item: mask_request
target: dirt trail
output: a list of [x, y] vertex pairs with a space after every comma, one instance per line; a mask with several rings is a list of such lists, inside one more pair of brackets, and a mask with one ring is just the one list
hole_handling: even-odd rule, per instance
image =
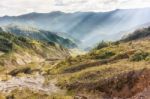
[[13, 90], [19, 88], [17, 89], [28, 88], [31, 90], [36, 91], [43, 92], [47, 94], [50, 94], [55, 93], [60, 91], [60, 89], [56, 86], [55, 85], [56, 81], [55, 79], [51, 80], [49, 85], [44, 86], [44, 77], [42, 76], [39, 76], [35, 77], [19, 77], [21, 78], [14, 77], [11, 79], [7, 81], [0, 81], [0, 92], [7, 93], [9, 93]]

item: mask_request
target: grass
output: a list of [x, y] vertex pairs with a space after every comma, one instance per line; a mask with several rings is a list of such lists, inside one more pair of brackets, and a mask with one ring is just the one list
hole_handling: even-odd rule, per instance
[[[110, 46], [95, 50], [93, 50], [87, 54], [85, 55], [73, 57], [71, 57], [61, 62], [56, 66], [52, 69], [49, 70], [50, 75], [51, 74], [64, 73], [66, 69], [77, 68], [88, 67], [89, 63], [100, 61], [104, 61], [109, 60], [105, 63], [114, 62], [118, 60], [125, 59], [127, 59], [133, 61], [137, 59], [135, 58], [143, 58], [138, 60], [140, 61], [143, 60], [147, 60], [149, 59], [150, 49], [150, 44], [149, 40], [145, 39], [147, 40], [131, 42], [124, 43], [121, 43], [117, 45], [110, 45]], [[108, 61], [110, 60], [112, 60], [112, 61]], [[93, 65], [89, 66], [90, 67]], [[81, 70], [80, 68], [79, 70]], [[82, 64], [84, 65], [81, 65]]]
[[[138, 62], [130, 62], [126, 60], [122, 60], [122, 61], [116, 63], [104, 65], [99, 66], [95, 67], [88, 68], [77, 72], [73, 73], [64, 74], [58, 78], [58, 86], [60, 86], [62, 88], [66, 89], [70, 92], [71, 90], [75, 94], [79, 92], [85, 91], [90, 93], [91, 91], [95, 93], [93, 94], [103, 92], [108, 96], [109, 95], [111, 95], [109, 91], [113, 90], [113, 92], [117, 91], [116, 93], [122, 92], [122, 91], [125, 85], [130, 86], [132, 85], [131, 90], [135, 85], [136, 87], [136, 81], [134, 80], [134, 76], [126, 76], [134, 73], [136, 73], [133, 75], [137, 75], [135, 74], [144, 70], [148, 70], [150, 69], [149, 64], [149, 62], [142, 61]], [[129, 92], [127, 96], [120, 95], [122, 96], [119, 97], [125, 98], [130, 97]], [[107, 90], [108, 86], [110, 86], [110, 90]], [[138, 77], [138, 75], [136, 79], [140, 79]], [[130, 78], [125, 78], [125, 77], [129, 77]], [[114, 95], [117, 96], [119, 95]], [[133, 82], [130, 82], [131, 81]]]
[[[88, 53], [84, 55], [73, 57], [71, 57], [61, 62], [56, 66], [48, 71], [49, 73], [47, 74], [58, 74], [58, 86], [61, 86], [60, 87], [68, 90], [68, 92], [71, 92], [75, 94], [79, 92], [83, 92], [83, 91], [88, 93], [93, 92], [99, 93], [103, 92], [108, 95], [108, 94], [112, 93], [108, 90], [107, 91], [107, 86], [113, 86], [109, 88], [114, 91], [114, 92], [120, 90], [116, 96], [123, 97], [122, 93], [122, 89], [123, 89], [125, 85], [129, 86], [133, 85], [131, 89], [135, 87], [136, 79], [139, 79], [137, 74], [141, 72], [146, 69], [146, 71], [150, 69], [149, 63], [150, 64], [149, 56], [150, 54], [150, 44], [149, 39], [141, 39], [143, 40], [139, 40], [127, 42], [123, 42], [116, 44], [114, 44], [97, 49], [95, 49]], [[128, 94], [124, 97], [126, 98], [130, 96], [130, 93], [126, 93]], [[137, 75], [135, 80], [133, 76], [131, 74]], [[129, 75], [131, 75], [131, 78], [126, 78], [128, 74]], [[124, 81], [122, 78], [124, 78], [125, 77]]]
[[116, 63], [104, 65], [99, 66], [95, 67], [88, 68], [81, 71], [76, 72], [71, 74], [70, 73], [65, 75], [59, 79], [60, 83], [60, 84], [64, 85], [70, 83], [70, 84], [76, 82], [76, 81], [83, 82], [93, 82], [98, 81], [102, 79], [106, 79], [114, 76], [120, 74], [131, 71], [136, 70], [140, 70], [146, 68], [150, 68], [149, 66], [149, 62], [142, 61], [140, 62], [130, 62], [126, 60], [122, 60], [122, 61]]

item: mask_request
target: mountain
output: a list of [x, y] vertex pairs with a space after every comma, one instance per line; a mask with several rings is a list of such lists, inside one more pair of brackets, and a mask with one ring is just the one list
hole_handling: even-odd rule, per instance
[[53, 32], [67, 33], [73, 37], [82, 42], [78, 45], [83, 48], [86, 48], [91, 46], [102, 40], [119, 40], [124, 34], [125, 33], [121, 31], [131, 30], [130, 29], [134, 30], [138, 28], [134, 28], [137, 27], [143, 24], [148, 23], [150, 22], [149, 18], [150, 16], [150, 8], [141, 8], [137, 9], [119, 9], [107, 12], [83, 12], [67, 13], [56, 11], [58, 12], [42, 13], [31, 13], [23, 15], [17, 16], [8, 16], [0, 17], [0, 25], [4, 25], [12, 23], [18, 23], [27, 24], [38, 27], [38, 28], [46, 30], [55, 31]]
[[77, 47], [75, 43], [72, 41], [66, 38], [61, 37], [52, 32], [38, 29], [25, 24], [8, 24], [10, 25], [3, 26], [1, 27], [3, 31], [12, 33], [19, 36], [23, 36], [31, 38], [38, 40], [49, 42], [52, 42], [57, 43], [67, 48], [73, 48]]
[[[80, 39], [83, 35], [82, 33], [80, 38], [75, 38], [70, 34], [63, 32], [51, 32], [42, 29], [38, 29], [33, 27], [29, 24], [18, 23], [19, 25], [7, 25], [0, 28], [0, 99], [37, 99], [41, 97], [44, 99], [110, 99], [139, 99], [142, 97], [149, 99], [150, 87], [150, 27], [144, 27], [149, 25], [148, 20], [146, 23], [134, 26], [135, 27], [130, 28], [125, 24], [118, 26], [118, 31], [122, 27], [129, 28], [121, 32], [126, 31], [125, 33], [118, 32], [118, 37], [110, 29], [110, 36], [118, 38], [120, 35], [127, 34], [120, 40], [113, 42], [102, 41], [99, 45], [92, 50], [88, 52], [78, 55], [74, 55], [79, 50], [72, 50], [70, 51], [66, 48], [52, 41], [57, 35], [61, 35], [65, 38], [71, 38], [75, 41], [81, 40], [80, 44], [85, 39]], [[130, 33], [131, 29], [132, 30], [139, 27], [142, 28]], [[90, 43], [86, 42], [87, 47], [93, 42], [88, 39]], [[87, 38], [92, 36], [87, 33]], [[69, 52], [73, 51], [72, 56]], [[91, 40], [95, 41], [96, 37]], [[112, 20], [109, 24], [113, 24]], [[55, 42], [60, 39], [60, 36]], [[140, 21], [136, 21], [137, 24]], [[131, 24], [133, 24], [130, 19]], [[30, 19], [31, 15], [28, 19]]]
[[16, 36], [10, 33], [2, 32], [0, 32], [0, 67], [3, 66], [13, 66], [26, 65], [30, 63], [35, 63], [33, 62], [39, 63], [47, 60], [51, 60], [55, 59], [56, 60], [60, 60], [69, 57], [70, 55], [69, 51], [61, 46], [57, 44], [50, 42], [52, 43], [48, 43], [42, 42], [25, 37], [20, 36]]

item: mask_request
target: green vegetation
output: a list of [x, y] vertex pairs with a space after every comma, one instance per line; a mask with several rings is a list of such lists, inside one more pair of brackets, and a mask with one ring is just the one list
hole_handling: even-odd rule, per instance
[[145, 28], [138, 30], [137, 30], [134, 32], [130, 34], [126, 37], [121, 40], [122, 41], [130, 41], [139, 39], [143, 38], [148, 37], [150, 36], [150, 27], [146, 28]]
[[9, 72], [10, 75], [15, 76], [20, 73], [31, 74], [31, 72], [32, 72], [30, 67], [19, 67], [21, 68], [17, 68]]
[[105, 47], [107, 47], [112, 43], [110, 42], [105, 42], [103, 41], [99, 43], [95, 49], [101, 49]]
[[23, 37], [17, 37], [9, 33], [0, 32], [0, 50], [6, 52], [8, 52], [12, 51], [15, 46], [19, 46], [25, 48], [30, 48], [31, 46], [31, 40], [28, 39]]
[[3, 31], [7, 32], [11, 32], [13, 34], [24, 37], [30, 38], [36, 40], [47, 42], [51, 42], [56, 43], [63, 46], [63, 47], [70, 48], [76, 48], [77, 46], [74, 42], [69, 39], [61, 37], [57, 35], [56, 34], [49, 31], [41, 30], [30, 26], [18, 24], [10, 24], [12, 25], [8, 25], [3, 27]]
[[149, 59], [147, 58], [150, 54], [150, 53], [146, 53], [142, 51], [138, 52], [137, 52], [130, 57], [130, 60], [133, 61], [139, 61]]
[[48, 43], [42, 42], [19, 36], [16, 36], [10, 33], [0, 32], [0, 52], [3, 53], [0, 57], [0, 64], [1, 66], [10, 65], [16, 66], [19, 65], [25, 65], [32, 62], [39, 62], [40, 60], [53, 59], [63, 59], [69, 56], [70, 56], [69, 51], [61, 46], [57, 44], [53, 43]]
[[94, 57], [97, 59], [105, 59], [110, 58], [110, 57], [115, 55], [116, 54], [110, 51], [107, 52], [107, 51], [103, 53], [98, 56]]
[[0, 37], [0, 50], [4, 52], [10, 52], [12, 49], [12, 44], [9, 40], [5, 39], [2, 37]]

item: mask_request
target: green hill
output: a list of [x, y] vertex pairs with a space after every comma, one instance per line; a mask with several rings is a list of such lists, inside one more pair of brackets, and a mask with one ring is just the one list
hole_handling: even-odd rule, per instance
[[67, 38], [64, 38], [60, 36], [56, 35], [56, 33], [48, 31], [37, 29], [39, 28], [35, 28], [27, 25], [15, 24], [9, 24], [11, 25], [3, 26], [2, 25], [2, 30], [6, 32], [9, 32], [16, 35], [23, 36], [33, 39], [47, 42], [51, 42], [58, 43], [58, 44], [63, 46], [67, 48], [76, 48], [77, 46], [74, 42]]
[[63, 59], [69, 56], [70, 55], [68, 50], [59, 45], [52, 42], [47, 43], [35, 40], [28, 38], [27, 38], [20, 36], [16, 36], [10, 33], [0, 32], [0, 54], [1, 52], [0, 59], [0, 66], [12, 66], [23, 65], [34, 62], [42, 62], [49, 59]]

